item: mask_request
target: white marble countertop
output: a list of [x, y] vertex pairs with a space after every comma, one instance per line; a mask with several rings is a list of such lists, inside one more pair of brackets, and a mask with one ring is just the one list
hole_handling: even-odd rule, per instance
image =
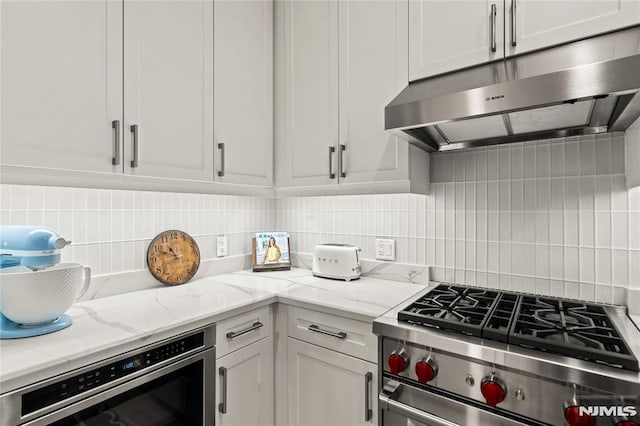
[[256, 273], [245, 271], [200, 279], [181, 286], [150, 289], [77, 303], [68, 312], [74, 322], [71, 327], [55, 333], [31, 338], [0, 341], [0, 393], [5, 393], [39, 381], [205, 325], [211, 324], [233, 315], [276, 302], [310, 308], [369, 322], [426, 287], [420, 284], [383, 280], [365, 277], [348, 283], [312, 277], [310, 270], [294, 268], [290, 271]]

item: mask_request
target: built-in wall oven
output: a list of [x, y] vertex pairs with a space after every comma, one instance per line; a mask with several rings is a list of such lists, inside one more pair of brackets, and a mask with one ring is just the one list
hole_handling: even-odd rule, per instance
[[212, 425], [214, 421], [215, 359], [215, 326], [209, 326], [111, 358], [0, 396], [1, 425], [54, 425], [58, 426], [77, 425], [174, 425], [195, 426]]

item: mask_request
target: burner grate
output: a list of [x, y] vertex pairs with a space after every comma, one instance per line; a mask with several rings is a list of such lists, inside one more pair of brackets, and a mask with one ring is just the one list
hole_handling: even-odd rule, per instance
[[549, 352], [640, 372], [638, 361], [626, 344], [605, 310], [602, 306], [576, 301], [452, 285], [441, 284], [397, 314], [398, 320], [420, 325], [433, 327], [506, 343]]
[[518, 308], [509, 338], [509, 343], [548, 351], [590, 361], [595, 361], [638, 371], [639, 367], [637, 359], [631, 354], [624, 341], [604, 310], [601, 306], [557, 299], [529, 296], [524, 296]]
[[446, 330], [450, 330], [480, 337], [482, 329], [497, 300], [498, 292], [484, 289], [480, 289], [449, 285], [439, 285], [429, 293], [414, 302], [398, 314], [398, 320], [429, 326], [435, 326]]

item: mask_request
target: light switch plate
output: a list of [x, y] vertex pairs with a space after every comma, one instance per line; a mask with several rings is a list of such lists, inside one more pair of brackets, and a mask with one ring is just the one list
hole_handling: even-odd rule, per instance
[[218, 236], [217, 239], [217, 246], [216, 250], [217, 254], [217, 257], [222, 257], [227, 255], [227, 237], [225, 236]]
[[376, 239], [375, 254], [375, 258], [378, 260], [387, 260], [394, 261], [396, 260], [395, 247], [395, 240], [391, 239]]

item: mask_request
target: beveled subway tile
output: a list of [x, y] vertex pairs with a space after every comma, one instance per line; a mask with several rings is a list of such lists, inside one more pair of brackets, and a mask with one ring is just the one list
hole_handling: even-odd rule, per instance
[[592, 136], [582, 136], [580, 143], [580, 175], [585, 176], [594, 175], [596, 170], [596, 161], [595, 138]]
[[520, 179], [524, 177], [524, 148], [522, 144], [517, 143], [511, 145], [511, 179]]
[[565, 166], [565, 144], [561, 142], [554, 142], [550, 144], [550, 159], [551, 163], [550, 166], [551, 170], [550, 175], [554, 177], [563, 177], [566, 175]]

